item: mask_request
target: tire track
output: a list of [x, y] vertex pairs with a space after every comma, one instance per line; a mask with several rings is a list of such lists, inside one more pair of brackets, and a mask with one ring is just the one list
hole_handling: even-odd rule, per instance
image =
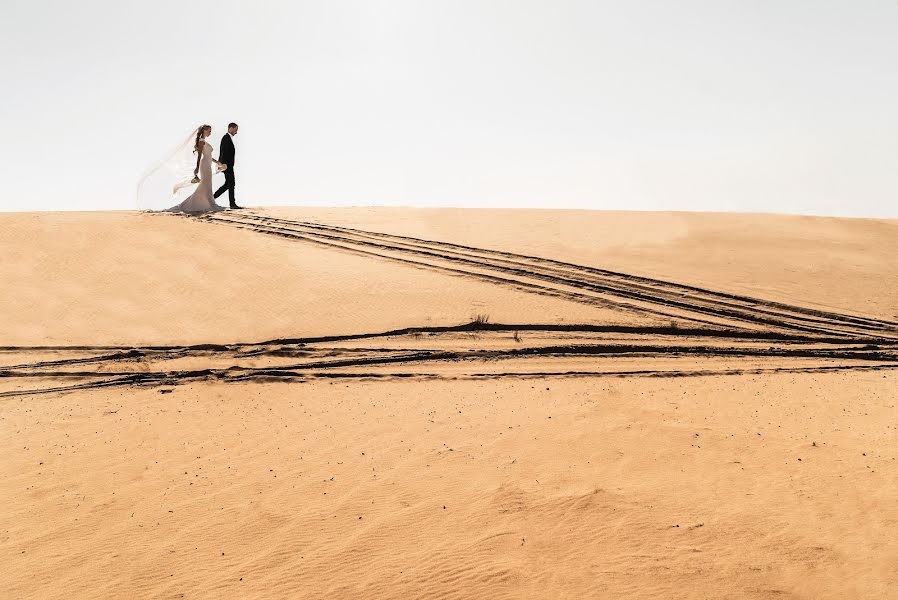
[[[317, 378], [434, 378], [439, 379], [570, 376], [700, 376], [757, 373], [898, 369], [898, 324], [884, 320], [795, 306], [527, 255], [395, 235], [263, 216], [244, 212], [187, 217], [319, 245], [381, 260], [389, 260], [526, 291], [648, 317], [650, 325], [493, 324], [481, 321], [454, 326], [404, 328], [391, 331], [214, 344], [142, 346], [0, 346], [0, 397], [74, 392], [96, 388], [174, 386], [194, 382], [306, 381]], [[627, 363], [636, 363], [640, 368], [620, 369]], [[674, 322], [668, 327], [657, 325], [662, 319]], [[688, 328], [675, 325], [685, 321], [692, 323]]]
[[[318, 377], [358, 378], [363, 377], [443, 378], [512, 377], [536, 372], [524, 366], [537, 358], [545, 368], [539, 373], [587, 373], [570, 367], [583, 362], [606, 368], [588, 373], [672, 376], [676, 373], [725, 374], [735, 371], [724, 363], [714, 368], [695, 369], [695, 364], [736, 359], [749, 359], [770, 364], [770, 370], [797, 368], [882, 369], [898, 367], [898, 343], [877, 343], [871, 338], [822, 340], [814, 337], [698, 329], [486, 324], [477, 322], [453, 327], [409, 328], [376, 333], [277, 340], [236, 344], [123, 348], [93, 347], [52, 347], [52, 351], [67, 358], [16, 361], [13, 365], [0, 367], [0, 397], [6, 397], [120, 386], [172, 386], [201, 381], [300, 381]], [[623, 371], [611, 367], [623, 359], [636, 359], [659, 367]], [[26, 357], [47, 351], [47, 347], [6, 347], [4, 353]], [[536, 344], [525, 345], [516, 333], [540, 334]], [[171, 369], [171, 360], [189, 360], [189, 368]], [[381, 339], [378, 347], [355, 347], [354, 343]], [[515, 366], [482, 373], [483, 364]], [[391, 366], [400, 366], [408, 372], [384, 372]], [[47, 386], [46, 382], [74, 381], [79, 383]], [[422, 348], [422, 342], [443, 347]], [[32, 382], [25, 389], [15, 382]], [[805, 366], [788, 367], [797, 360]]]
[[[301, 227], [320, 230], [345, 232], [363, 238], [396, 240], [410, 249], [425, 248], [441, 249], [462, 256], [482, 258], [491, 256], [512, 259], [503, 261], [509, 265], [519, 266], [526, 263], [550, 265], [558, 273], [569, 271], [602, 276], [625, 282], [639, 282], [630, 288], [644, 294], [657, 293], [659, 289], [668, 289], [680, 296], [686, 291], [697, 292], [713, 298], [717, 303], [736, 308], [747, 308], [773, 315], [782, 314], [762, 307], [773, 307], [796, 316], [809, 315], [815, 318], [804, 318], [810, 323], [824, 323], [828, 320], [855, 325], [870, 326], [878, 329], [895, 330], [898, 324], [881, 320], [816, 310], [767, 301], [749, 297], [722, 293], [695, 287], [641, 277], [532, 256], [408, 237], [335, 226], [328, 226], [257, 215], [247, 215], [246, 218], [260, 222], [291, 223]], [[626, 290], [614, 289], [622, 292]]]
[[[672, 319], [688, 319], [696, 322], [721, 324], [740, 327], [763, 327], [830, 335], [857, 335], [862, 333], [887, 338], [898, 336], [898, 324], [882, 320], [817, 310], [640, 277], [531, 256], [418, 239], [249, 214], [238, 216], [215, 214], [199, 218], [249, 229], [254, 231], [323, 244], [351, 251], [360, 251], [378, 257], [440, 269], [440, 261], [453, 265], [452, 272], [487, 279], [495, 283], [524, 285], [545, 292], [547, 287], [570, 297], [571, 289], [588, 291], [587, 301], [608, 308]], [[583, 301], [582, 292], [573, 294], [575, 300]], [[527, 280], [540, 280], [541, 284], [533, 287]], [[500, 279], [489, 274], [502, 273]]]
[[[325, 240], [316, 235], [311, 236], [277, 227], [257, 227], [234, 221], [229, 223], [254, 231], [307, 242], [364, 256], [390, 260], [403, 263], [413, 267], [439, 271], [459, 276], [470, 277], [528, 292], [546, 296], [555, 297], [604, 308], [631, 313], [643, 314], [650, 317], [661, 317], [669, 319], [684, 319], [696, 323], [708, 325], [719, 325], [719, 323], [689, 316], [656, 310], [593, 295], [575, 292], [489, 274], [418, 261], [406, 258], [386, 255], [376, 252], [355, 247], [349, 244]], [[209, 220], [208, 217], [187, 217]], [[528, 273], [520, 273], [526, 277]], [[221, 218], [221, 222], [228, 222]]]

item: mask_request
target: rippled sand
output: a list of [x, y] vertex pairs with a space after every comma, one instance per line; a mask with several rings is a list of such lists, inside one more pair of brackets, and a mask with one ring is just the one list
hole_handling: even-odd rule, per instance
[[892, 540], [898, 521], [898, 308], [898, 222], [757, 215], [422, 209], [295, 209], [233, 210], [206, 218], [136, 213], [25, 213], [1, 215], [0, 344], [0, 596], [15, 598], [132, 597], [239, 598], [892, 598], [898, 596], [898, 548]]

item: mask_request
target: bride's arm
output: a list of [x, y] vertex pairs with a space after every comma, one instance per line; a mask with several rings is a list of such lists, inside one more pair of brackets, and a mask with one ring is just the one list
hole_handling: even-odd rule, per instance
[[194, 171], [195, 176], [198, 174], [201, 158], [203, 154], [203, 148], [205, 144], [204, 140], [200, 140], [197, 147], [197, 160], [196, 167]]

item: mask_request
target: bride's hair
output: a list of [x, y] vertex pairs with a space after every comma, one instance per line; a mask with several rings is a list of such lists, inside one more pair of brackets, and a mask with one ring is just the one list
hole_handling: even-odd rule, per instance
[[207, 124], [203, 124], [197, 129], [195, 142], [194, 149], [195, 154], [198, 150], [198, 145], [204, 131], [207, 130], [211, 130], [211, 126]]

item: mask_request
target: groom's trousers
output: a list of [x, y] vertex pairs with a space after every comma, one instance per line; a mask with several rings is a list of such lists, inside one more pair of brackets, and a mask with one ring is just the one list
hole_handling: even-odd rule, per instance
[[228, 165], [227, 169], [224, 171], [225, 179], [225, 183], [213, 194], [216, 199], [226, 191], [228, 192], [230, 205], [235, 205], [235, 178], [233, 165]]

